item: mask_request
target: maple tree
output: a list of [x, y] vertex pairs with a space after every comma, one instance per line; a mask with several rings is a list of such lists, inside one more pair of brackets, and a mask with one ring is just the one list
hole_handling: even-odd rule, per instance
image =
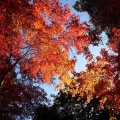
[[78, 53], [82, 53], [87, 46], [89, 45], [90, 41], [89, 36], [86, 34], [89, 29], [86, 23], [81, 24], [78, 17], [72, 14], [71, 14], [70, 10], [66, 4], [63, 8], [58, 0], [50, 0], [44, 1], [38, 0], [32, 1], [32, 3], [28, 0], [5, 0], [0, 2], [0, 46], [0, 87], [7, 81], [13, 83], [10, 79], [10, 75], [13, 71], [17, 71], [16, 73], [22, 77], [26, 77], [29, 74], [32, 78], [36, 78], [41, 80], [47, 83], [51, 83], [51, 78], [54, 76], [59, 75], [61, 80], [64, 80], [64, 83], [67, 84], [67, 78], [70, 78], [70, 71], [74, 69], [75, 60], [69, 60], [69, 52], [71, 47], [75, 47]]
[[74, 94], [79, 93], [83, 96], [84, 94], [84, 92], [88, 94], [87, 99], [88, 100], [87, 103], [95, 96], [102, 99], [101, 101], [101, 105], [100, 107], [102, 108], [104, 104], [109, 102], [109, 104], [108, 106], [112, 104], [116, 110], [118, 111], [120, 110], [120, 106], [119, 100], [120, 96], [119, 91], [120, 90], [119, 75], [120, 65], [119, 60], [120, 56], [119, 45], [119, 29], [115, 29], [114, 32], [115, 32], [114, 36], [110, 39], [112, 41], [113, 39], [114, 43], [109, 43], [109, 47], [112, 51], [112, 53], [106, 50], [107, 49], [102, 49], [100, 53], [100, 56], [96, 57], [96, 59], [93, 59], [92, 55], [88, 56], [87, 61], [88, 59], [88, 62], [86, 66], [87, 69], [85, 71], [81, 71], [80, 73], [73, 72], [74, 77], [73, 80], [73, 81], [70, 86], [71, 86], [73, 95], [74, 97]]
[[87, 99], [86, 104], [90, 102], [94, 97], [95, 96], [96, 98], [100, 98], [100, 109], [103, 109], [106, 105], [108, 110], [113, 111], [113, 110], [119, 113], [120, 111], [120, 95], [119, 90], [120, 92], [119, 72], [119, 55], [114, 54], [110, 54], [107, 50], [103, 49], [101, 51], [101, 55], [96, 58], [96, 60], [93, 60], [89, 61], [87, 65], [86, 64], [87, 69], [85, 71], [81, 71], [80, 73], [73, 72], [74, 76], [73, 81], [70, 86], [72, 90], [70, 90], [73, 94], [73, 96], [78, 93], [80, 93], [80, 96], [83, 96], [85, 92], [87, 95]]
[[79, 94], [78, 100], [84, 98], [84, 97], [85, 92], [87, 96], [85, 104], [88, 105], [92, 99], [93, 100], [95, 99], [93, 98], [98, 98], [100, 103], [100, 104], [98, 107], [98, 109], [107, 109], [109, 112], [110, 119], [117, 119], [118, 115], [120, 112], [120, 91], [119, 72], [119, 54], [112, 53], [112, 54], [107, 51], [108, 50], [102, 49], [100, 54], [102, 55], [98, 56], [94, 61], [94, 59], [89, 61], [88, 62], [86, 66], [86, 70], [79, 73], [73, 72], [73, 79], [70, 85], [69, 84], [69, 88], [65, 88], [64, 92], [70, 91], [71, 92], [73, 97], [75, 97], [76, 94]]
[[[98, 36], [103, 32], [105, 32], [108, 38], [108, 48], [112, 50], [111, 51], [103, 49], [102, 51], [101, 49], [101, 55], [96, 58], [97, 59], [92, 59], [92, 54], [88, 54], [88, 64], [85, 66], [87, 67], [86, 71], [83, 71], [79, 73], [74, 73], [77, 85], [77, 88], [72, 90], [74, 91], [72, 92], [78, 92], [82, 93], [86, 92], [88, 95], [88, 102], [92, 99], [95, 94], [97, 98], [98, 97], [102, 98], [101, 103], [101, 107], [105, 106], [103, 105], [109, 102], [108, 109], [117, 109], [117, 111], [120, 111], [119, 100], [120, 96], [119, 91], [120, 90], [119, 75], [120, 61], [119, 63], [120, 49], [119, 45], [120, 39], [120, 4], [118, 0], [105, 0], [107, 1], [101, 0], [77, 0], [73, 7], [78, 11], [80, 12], [87, 11], [90, 16], [90, 21], [93, 25], [90, 32], [90, 35], [92, 35], [92, 44], [95, 45], [99, 45], [99, 40], [103, 42], [101, 38]], [[72, 86], [74, 88], [74, 82]]]
[[[34, 0], [30, 2], [29, 0], [5, 0], [0, 2], [0, 62], [0, 90], [6, 83], [13, 86], [14, 82], [13, 75], [15, 74], [16, 79], [20, 75], [24, 79], [37, 79], [41, 80], [46, 83], [50, 84], [53, 76], [59, 76], [59, 78], [62, 82], [57, 86], [66, 85], [72, 88], [72, 93], [75, 94], [79, 92], [82, 97], [86, 92], [87, 96], [87, 103], [93, 99], [93, 96], [101, 97], [101, 108], [105, 103], [110, 102], [118, 112], [120, 108], [120, 104], [119, 97], [120, 99], [119, 89], [120, 91], [119, 75], [120, 65], [119, 60], [120, 56], [119, 45], [119, 39], [120, 35], [119, 26], [119, 4], [118, 0], [114, 4], [113, 0], [107, 0], [104, 5], [104, 0], [83, 0], [80, 2], [77, 1], [74, 8], [78, 9], [80, 7], [82, 11], [87, 10], [91, 17], [91, 22], [93, 23], [94, 27], [91, 31], [89, 27], [86, 23], [80, 23], [79, 17], [71, 13], [67, 4], [63, 8], [58, 0], [48, 0], [44, 1], [40, 0]], [[99, 36], [102, 31], [104, 31], [108, 34], [109, 40], [109, 45], [110, 49], [118, 54], [110, 54], [105, 50], [101, 50], [101, 56], [97, 57], [95, 62], [92, 58], [92, 54], [90, 53], [88, 48], [89, 44], [98, 45]], [[73, 72], [74, 80], [70, 75], [71, 71], [73, 71], [76, 59], [70, 59], [69, 54], [73, 47], [77, 50], [77, 54], [84, 53], [88, 62], [86, 71], [78, 73]], [[105, 9], [100, 9], [100, 7], [103, 8]]]

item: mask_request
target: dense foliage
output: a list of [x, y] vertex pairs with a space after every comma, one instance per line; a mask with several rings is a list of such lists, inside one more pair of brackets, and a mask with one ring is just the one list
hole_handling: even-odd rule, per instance
[[[108, 42], [107, 47], [111, 50], [102, 49], [100, 55], [95, 59], [90, 59], [90, 60], [86, 66], [87, 67], [86, 71], [83, 71], [79, 73], [73, 73], [76, 77], [77, 81], [76, 82], [80, 84], [76, 90], [73, 89], [76, 94], [76, 92], [83, 93], [86, 91], [86, 93], [90, 95], [88, 95], [88, 103], [94, 96], [95, 94], [97, 98], [101, 97], [102, 98], [101, 103], [101, 109], [105, 103], [109, 103], [108, 107], [109, 106], [113, 106], [108, 108], [110, 109], [114, 108], [118, 110], [116, 111], [120, 111], [120, 83], [119, 79], [120, 73], [119, 74], [120, 68], [120, 59], [119, 61], [120, 55], [120, 49], [119, 45], [120, 41], [120, 4], [118, 0], [105, 0], [107, 1], [101, 0], [77, 0], [74, 6], [74, 8], [78, 11], [87, 11], [90, 16], [90, 21], [93, 25], [91, 32], [91, 34], [93, 34], [96, 36], [100, 35], [103, 31], [104, 32], [108, 35]], [[104, 43], [104, 39], [98, 38]], [[93, 42], [98, 40], [93, 38]]]
[[[1, 0], [0, 3], [0, 71], [0, 115], [5, 118], [11, 119], [16, 116], [24, 113], [23, 117], [29, 113], [31, 116], [33, 111], [39, 104], [41, 105], [40, 109], [47, 112], [45, 113], [50, 116], [52, 110], [54, 107], [55, 118], [58, 117], [58, 119], [76, 119], [80, 115], [84, 113], [81, 109], [85, 109], [87, 115], [87, 117], [92, 108], [88, 106], [94, 101], [93, 107], [97, 110], [96, 105], [100, 104], [99, 108], [109, 112], [111, 118], [113, 111], [119, 114], [120, 110], [120, 40], [120, 4], [119, 0], [77, 0], [74, 7], [78, 12], [87, 11], [90, 16], [90, 22], [92, 23], [92, 27], [85, 23], [81, 23], [79, 17], [74, 14], [72, 14], [68, 5], [62, 6], [58, 0], [31, 0], [33, 1], [25, 0]], [[59, 99], [60, 105], [55, 101], [54, 105], [50, 108], [40, 103], [46, 99], [45, 94], [41, 92], [40, 88], [38, 89], [33, 85], [34, 81], [42, 81], [45, 83], [51, 84], [55, 77], [57, 76], [59, 81], [57, 88], [60, 88], [66, 86], [65, 92], [70, 92], [70, 94], [64, 93], [60, 93], [56, 99], [61, 98]], [[107, 47], [111, 50], [102, 49], [99, 56], [94, 59], [93, 56], [89, 49], [89, 45], [99, 45], [100, 41], [103, 42], [99, 35], [104, 31], [108, 37], [108, 42]], [[76, 58], [72, 51], [76, 51], [76, 54], [84, 54], [86, 58], [87, 62], [85, 71], [81, 71], [77, 74], [74, 70], [76, 62]], [[73, 101], [78, 102], [81, 108], [77, 109], [71, 105]], [[96, 117], [97, 112], [90, 113], [90, 117]], [[82, 116], [82, 119], [89, 119], [85, 116]], [[25, 81], [30, 81], [25, 83], [24, 83], [20, 80]], [[84, 108], [86, 103], [88, 107]], [[20, 106], [24, 106], [21, 110]], [[62, 98], [63, 102], [60, 102]], [[65, 103], [69, 101], [71, 103]], [[75, 112], [73, 117], [73, 111]], [[83, 95], [86, 93], [86, 96]], [[61, 106], [64, 104], [64, 107]], [[71, 97], [76, 96], [73, 98]]]
[[61, 80], [65, 82], [68, 77], [70, 79], [69, 72], [74, 69], [75, 60], [69, 60], [69, 51], [71, 47], [75, 47], [79, 53], [82, 53], [86, 47], [89, 43], [89, 36], [85, 32], [90, 28], [85, 24], [81, 24], [78, 17], [72, 14], [71, 14], [70, 10], [67, 5], [63, 8], [60, 3], [56, 0], [53, 1], [49, 0], [47, 1], [35, 0], [31, 5], [28, 0], [5, 0], [0, 2], [0, 45], [1, 50], [0, 55], [0, 67], [1, 71], [0, 84], [1, 86], [8, 78], [9, 74], [18, 69], [18, 74], [21, 74], [21, 76], [27, 76], [28, 74], [33, 78], [37, 78], [47, 83], [51, 83], [51, 80], [53, 76], [59, 75]]

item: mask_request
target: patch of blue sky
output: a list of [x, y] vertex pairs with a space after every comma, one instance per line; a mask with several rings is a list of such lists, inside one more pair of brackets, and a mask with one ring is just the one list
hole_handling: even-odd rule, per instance
[[108, 40], [108, 38], [106, 34], [104, 33], [106, 32], [102, 32], [100, 36], [103, 42], [97, 46], [90, 45], [89, 48], [91, 52], [94, 56], [93, 55], [94, 58], [100, 55], [100, 53], [101, 49], [105, 49], [109, 50], [109, 49], [106, 44], [107, 44]]
[[47, 98], [50, 99], [50, 103], [52, 104], [54, 99], [52, 96], [52, 94], [55, 95], [57, 95], [59, 91], [60, 90], [55, 90], [56, 87], [58, 83], [58, 78], [56, 76], [55, 82], [54, 80], [53, 84], [47, 85], [49, 84], [43, 83], [39, 86], [44, 89], [47, 94]]
[[33, 4], [33, 0], [29, 0], [28, 2], [30, 5]]
[[63, 7], [65, 4], [68, 4], [71, 12], [72, 13], [80, 17], [80, 22], [87, 22], [88, 24], [89, 20], [89, 16], [87, 12], [78, 12], [73, 8], [73, 4], [74, 5], [76, 0], [59, 0]]

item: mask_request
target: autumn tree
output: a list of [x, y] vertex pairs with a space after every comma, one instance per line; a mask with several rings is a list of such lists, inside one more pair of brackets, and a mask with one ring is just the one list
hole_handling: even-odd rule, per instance
[[[29, 0], [5, 0], [0, 2], [0, 62], [0, 112], [1, 118], [9, 118], [7, 119], [13, 118], [13, 119], [17, 116], [23, 114], [23, 117], [31, 114], [32, 111], [41, 100], [44, 99], [44, 94], [40, 94], [41, 90], [36, 91], [37, 88], [32, 88], [32, 85], [29, 86], [18, 82], [22, 79], [24, 81], [29, 80], [41, 80], [46, 83], [51, 83], [52, 76], [59, 76], [59, 78], [63, 84], [70, 84], [71, 80], [70, 73], [74, 68], [75, 63], [75, 59], [71, 60], [69, 57], [69, 53], [73, 47], [80, 53], [84, 52], [86, 48], [90, 43], [90, 38], [87, 33], [89, 29], [86, 23], [81, 24], [78, 16], [72, 14], [69, 9], [67, 4], [63, 8], [58, 0], [48, 0], [44, 1], [40, 0], [34, 0], [30, 2]], [[43, 106], [40, 107], [44, 108]]]
[[[113, 108], [118, 110], [119, 111], [120, 110], [119, 105], [119, 97], [120, 95], [118, 91], [120, 90], [119, 75], [120, 61], [119, 63], [120, 53], [120, 46], [119, 48], [120, 40], [120, 4], [118, 0], [105, 0], [107, 1], [101, 0], [77, 0], [74, 6], [73, 6], [78, 12], [87, 11], [90, 16], [90, 21], [93, 25], [92, 30], [89, 32], [92, 37], [93, 44], [95, 40], [95, 43], [98, 39], [103, 42], [99, 36], [102, 32], [106, 32], [106, 33], [108, 37], [108, 46], [111, 51], [104, 50], [106, 49], [101, 50], [101, 55], [96, 58], [95, 60], [91, 58], [87, 65], [86, 64], [87, 68], [86, 71], [83, 71], [78, 74], [76, 72], [75, 74], [77, 81], [78, 85], [79, 83], [80, 85], [77, 90], [73, 90], [78, 92], [83, 93], [85, 90], [88, 95], [89, 96], [88, 101], [92, 99], [94, 95], [95, 95], [102, 98], [101, 102], [102, 106], [105, 103], [109, 103], [108, 107], [112, 110]], [[111, 103], [112, 107], [109, 106]], [[99, 43], [97, 42], [97, 46]]]
[[86, 64], [87, 69], [85, 71], [81, 71], [80, 73], [73, 72], [74, 76], [73, 81], [70, 86], [72, 90], [69, 90], [72, 92], [73, 96], [78, 93], [82, 94], [79, 96], [83, 96], [84, 95], [84, 91], [87, 95], [87, 99], [86, 104], [89, 103], [90, 103], [91, 100], [95, 98], [100, 98], [100, 104], [99, 108], [102, 109], [106, 108], [107, 110], [108, 108], [111, 120], [113, 118], [115, 119], [117, 115], [116, 114], [120, 113], [120, 102], [119, 100], [120, 96], [119, 92], [120, 88], [119, 84], [119, 64], [118, 55], [109, 53], [104, 49], [101, 50], [101, 55], [96, 58], [96, 60], [89, 61], [87, 65]]
[[86, 34], [89, 28], [86, 23], [81, 24], [78, 17], [72, 14], [71, 14], [70, 10], [66, 4], [63, 8], [58, 0], [50, 0], [44, 1], [38, 0], [34, 0], [30, 2], [29, 0], [5, 0], [0, 2], [0, 27], [1, 25], [0, 32], [0, 86], [2, 87], [6, 81], [11, 81], [10, 77], [13, 72], [17, 71], [16, 74], [26, 77], [28, 75], [35, 79], [36, 77], [41, 80], [47, 83], [51, 83], [51, 78], [54, 76], [59, 75], [59, 78], [64, 81], [62, 82], [67, 85], [67, 79], [70, 78], [70, 73], [74, 68], [75, 60], [69, 60], [69, 52], [71, 49], [71, 47], [75, 47], [78, 53], [82, 53], [87, 46], [89, 45], [90, 41], [89, 36]]
[[[91, 2], [87, 4], [88, 1], [83, 0], [80, 2], [77, 1], [75, 7], [85, 7], [85, 10], [90, 10], [89, 14], [94, 16], [91, 20], [95, 27], [95, 29], [90, 32], [89, 26], [85, 23], [81, 24], [78, 16], [72, 14], [67, 4], [63, 8], [58, 0], [48, 0], [44, 1], [40, 0], [34, 0], [30, 2], [29, 0], [5, 0], [0, 2], [0, 61], [0, 90], [2, 90], [6, 84], [13, 85], [15, 82], [13, 78], [12, 78], [15, 74], [16, 78], [20, 75], [22, 79], [32, 79], [41, 80], [46, 83], [51, 83], [52, 76], [58, 76], [61, 81], [61, 85], [66, 85], [70, 86], [74, 88], [74, 85], [78, 85], [77, 90], [72, 89], [74, 93], [78, 92], [82, 95], [85, 91], [87, 95], [87, 102], [91, 101], [94, 96], [102, 98], [103, 104], [107, 101], [111, 95], [116, 96], [109, 102], [115, 101], [115, 105], [114, 108], [119, 110], [119, 92], [120, 88], [119, 83], [119, 71], [120, 67], [119, 60], [120, 56], [119, 47], [119, 7], [119, 1], [107, 0], [104, 5], [104, 0], [91, 1]], [[101, 31], [105, 31], [110, 34], [110, 43], [109, 45], [112, 50], [117, 52], [119, 54], [110, 55], [104, 50], [101, 51], [101, 56], [97, 57], [96, 61], [92, 60], [92, 54], [89, 52], [88, 47], [89, 44], [94, 44], [94, 40], [96, 40]], [[70, 72], [73, 71], [75, 63], [75, 59], [71, 60], [69, 57], [72, 48], [75, 48], [78, 54], [85, 53], [87, 60], [89, 60], [86, 71], [80, 72], [80, 74], [74, 73], [73, 72], [75, 84], [72, 81], [72, 77], [70, 76]], [[115, 44], [110, 44], [113, 42]], [[106, 18], [103, 16], [107, 16]], [[112, 36], [111, 30], [113, 34]], [[101, 106], [103, 105], [101, 102]]]

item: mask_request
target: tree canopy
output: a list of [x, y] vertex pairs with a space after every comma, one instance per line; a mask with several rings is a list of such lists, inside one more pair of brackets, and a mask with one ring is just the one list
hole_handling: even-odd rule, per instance
[[0, 21], [1, 26], [0, 31], [0, 46], [1, 50], [0, 55], [0, 61], [1, 77], [0, 81], [2, 85], [7, 78], [11, 71], [15, 71], [16, 69], [20, 69], [18, 74], [25, 75], [30, 74], [32, 78], [36, 78], [37, 76], [42, 80], [47, 83], [51, 83], [52, 76], [60, 75], [61, 80], [66, 80], [69, 76], [69, 72], [74, 69], [75, 60], [69, 60], [69, 51], [71, 47], [75, 47], [79, 53], [82, 53], [86, 47], [90, 42], [89, 37], [86, 33], [89, 28], [86, 24], [81, 24], [78, 17], [72, 14], [66, 4], [64, 8], [57, 0], [53, 1], [49, 0], [47, 1], [35, 0], [31, 5], [28, 0], [6, 0], [4, 1], [0, 1]]
[[[5, 0], [0, 2], [0, 68], [0, 102], [2, 101], [3, 108], [9, 104], [8, 101], [4, 102], [8, 97], [12, 101], [14, 100], [21, 105], [18, 94], [23, 91], [23, 96], [20, 96], [21, 103], [24, 100], [29, 102], [25, 107], [30, 105], [32, 103], [25, 97], [29, 96], [30, 100], [34, 97], [34, 103], [40, 97], [37, 97], [39, 92], [36, 92], [36, 88], [29, 88], [29, 82], [25, 85], [19, 81], [21, 80], [26, 81], [33, 81], [38, 80], [48, 84], [51, 84], [54, 77], [58, 76], [59, 80], [58, 88], [62, 87], [66, 87], [65, 92], [71, 91], [72, 96], [78, 94], [80, 99], [84, 98], [84, 94], [86, 93], [86, 104], [89, 104], [92, 99], [99, 99], [100, 104], [99, 108], [104, 109], [105, 104], [107, 111], [111, 109], [116, 111], [116, 114], [120, 112], [120, 55], [120, 5], [119, 0], [77, 0], [73, 7], [78, 11], [87, 11], [90, 16], [90, 21], [93, 25], [92, 27], [86, 23], [81, 23], [79, 17], [71, 13], [69, 6], [67, 4], [63, 6], [60, 4], [59, 0], [31, 0], [33, 1], [25, 0]], [[105, 32], [108, 38], [108, 42], [107, 47], [111, 50], [102, 49], [99, 56], [93, 59], [93, 53], [91, 53], [89, 49], [89, 45], [98, 45], [101, 43], [98, 41], [105, 42], [98, 36], [103, 32]], [[76, 58], [73, 52], [75, 50], [76, 54], [84, 54], [86, 58], [87, 62], [85, 71], [80, 71], [78, 74], [74, 69], [76, 62]], [[35, 96], [28, 93], [35, 90], [36, 95]], [[41, 109], [46, 109], [46, 107], [42, 105]], [[45, 95], [41, 94], [40, 96], [45, 98]], [[70, 99], [72, 99], [70, 94]], [[72, 105], [70, 104], [68, 108]], [[19, 107], [18, 105], [15, 109]], [[33, 87], [33, 84], [30, 86]], [[15, 106], [17, 105], [15, 102]]]

